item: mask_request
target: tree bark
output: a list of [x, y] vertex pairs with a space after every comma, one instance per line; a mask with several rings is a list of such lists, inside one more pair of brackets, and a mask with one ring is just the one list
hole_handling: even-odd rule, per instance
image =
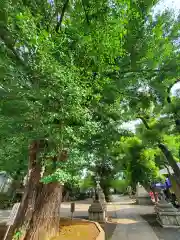
[[57, 182], [46, 184], [40, 182], [41, 177], [41, 173], [42, 167], [40, 162], [37, 158], [37, 154], [39, 150], [39, 145], [37, 141], [34, 141], [31, 145], [30, 149], [29, 160], [28, 180], [18, 213], [14, 224], [12, 228], [12, 233], [15, 233], [18, 229], [22, 234], [20, 240], [45, 240], [54, 236], [58, 234], [59, 230], [60, 208], [62, 193], [62, 186]]
[[64, 3], [61, 14], [60, 19], [57, 23], [56, 28], [57, 29], [55, 29], [57, 33], [58, 33], [58, 32], [61, 27], [62, 22], [65, 14], [65, 12], [68, 6], [69, 2], [69, 0], [66, 0]]
[[180, 170], [175, 160], [174, 159], [172, 154], [167, 147], [167, 146], [161, 143], [159, 144], [158, 145], [158, 146], [166, 158], [169, 164], [172, 168], [174, 172], [176, 181], [180, 187]]
[[[159, 148], [162, 152], [166, 158], [169, 164], [172, 168], [173, 169], [176, 181], [180, 188], [180, 170], [171, 152], [167, 147], [167, 146], [162, 143], [159, 143], [158, 146]], [[139, 117], [142, 121], [144, 124], [146, 128], [146, 129], [151, 130], [150, 126], [148, 124], [144, 118], [140, 117]]]
[[40, 183], [37, 196], [35, 205], [33, 213], [31, 220], [29, 224], [29, 227], [23, 240], [46, 240], [50, 239], [55, 236], [57, 236], [59, 232], [60, 222], [60, 208], [62, 193], [62, 188], [59, 183], [51, 183], [46, 185], [41, 183]]
[[16, 217], [15, 222], [12, 228], [13, 233], [16, 229], [20, 229], [24, 232], [26, 232], [27, 227], [28, 229], [28, 224], [30, 220], [33, 211], [33, 207], [37, 193], [37, 187], [40, 182], [41, 174], [41, 167], [39, 163], [36, 160], [37, 153], [38, 149], [38, 145], [36, 141], [35, 141], [31, 144], [30, 149], [29, 160], [28, 179], [22, 199], [18, 213]]
[[106, 184], [101, 184], [101, 187], [105, 196], [106, 203], [107, 202], [111, 201], [110, 200], [110, 191], [109, 186], [104, 185]]

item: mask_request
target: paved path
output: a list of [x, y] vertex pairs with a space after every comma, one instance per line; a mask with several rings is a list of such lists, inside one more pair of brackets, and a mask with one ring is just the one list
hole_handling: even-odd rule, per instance
[[[143, 206], [135, 205], [133, 201], [127, 197], [122, 197], [114, 196], [112, 203], [107, 205], [108, 214], [109, 220], [104, 227], [106, 234], [106, 239], [109, 240], [159, 240], [153, 230], [147, 222], [141, 218], [140, 214], [147, 214], [155, 212], [153, 206]], [[78, 217], [87, 218], [88, 216], [88, 209], [92, 201], [93, 200], [88, 201], [76, 202], [76, 209], [74, 217]], [[70, 203], [63, 203], [61, 207], [61, 217], [66, 217], [70, 216]]]
[[[153, 212], [153, 206], [142, 206], [134, 205], [133, 201], [126, 197], [122, 197], [114, 196], [112, 203], [108, 204], [107, 206], [109, 221], [105, 224], [104, 228], [106, 233], [107, 240], [158, 240], [153, 230], [150, 226], [146, 221], [142, 219], [140, 215], [144, 214], [148, 214]], [[87, 201], [80, 201], [76, 202], [75, 212], [74, 217], [88, 218], [88, 209], [93, 200], [89, 200]], [[61, 208], [61, 217], [71, 217], [70, 208], [70, 203], [62, 203]], [[0, 211], [0, 222], [6, 221], [9, 215], [10, 211]]]
[[[116, 217], [116, 219], [111, 220], [117, 223], [117, 224], [112, 235], [112, 237], [108, 236], [108, 232], [107, 233], [106, 235], [112, 240], [158, 240], [158, 239], [152, 228], [150, 226], [145, 220], [144, 221], [140, 215], [140, 214], [145, 213], [149, 213], [153, 212], [153, 207], [149, 206], [142, 206], [134, 205], [132, 201], [125, 197], [120, 197], [117, 203], [117, 199], [115, 199], [113, 203], [114, 209], [113, 217]], [[108, 225], [106, 227], [108, 231]]]
[[0, 224], [2, 224], [6, 223], [10, 214], [11, 210], [0, 210]]

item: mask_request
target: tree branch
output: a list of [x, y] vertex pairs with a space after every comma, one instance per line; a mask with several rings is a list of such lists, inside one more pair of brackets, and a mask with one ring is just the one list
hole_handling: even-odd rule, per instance
[[89, 19], [88, 14], [85, 7], [84, 0], [81, 0], [84, 11], [87, 23], [89, 26], [90, 22]]
[[151, 130], [150, 126], [149, 125], [145, 119], [143, 117], [139, 116], [139, 120], [140, 118], [141, 120], [145, 126], [147, 128], [145, 129]]
[[[23, 67], [26, 72], [30, 77], [29, 76], [29, 81], [33, 84], [37, 83], [37, 81], [38, 73], [36, 73], [32, 70], [30, 66], [26, 65], [26, 64], [15, 49], [14, 46], [14, 42], [11, 40], [13, 39], [8, 29], [5, 27], [0, 26], [0, 38], [3, 42], [7, 50], [7, 52], [8, 56], [18, 64]], [[33, 81], [32, 79], [33, 77]]]
[[177, 164], [171, 152], [167, 147], [167, 146], [162, 143], [159, 143], [158, 146], [159, 148], [162, 152], [166, 158], [169, 164], [172, 168], [175, 174], [176, 180], [179, 185], [180, 183], [180, 169]]
[[69, 0], [66, 0], [63, 6], [61, 14], [60, 19], [57, 23], [55, 31], [57, 32], [55, 33], [58, 33], [60, 28], [61, 28], [61, 26], [65, 12], [68, 6]]
[[19, 56], [15, 49], [14, 50], [14, 46], [15, 42], [11, 39], [13, 39], [11, 35], [6, 27], [1, 26], [0, 29], [0, 38], [4, 43], [7, 49], [8, 49], [12, 52], [11, 59], [13, 56], [16, 60], [18, 62], [25, 67], [26, 67], [25, 63], [23, 61]]

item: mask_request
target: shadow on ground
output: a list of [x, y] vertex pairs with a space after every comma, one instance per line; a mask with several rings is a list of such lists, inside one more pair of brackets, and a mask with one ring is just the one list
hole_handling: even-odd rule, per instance
[[166, 240], [172, 240], [170, 239], [176, 240], [180, 240], [180, 229], [168, 228], [162, 228], [158, 223], [156, 220], [156, 214], [147, 214], [145, 215], [141, 215], [142, 218], [148, 222], [156, 234], [159, 239]]
[[[139, 205], [135, 202], [127, 202], [129, 203], [125, 202], [121, 202], [119, 203], [115, 203], [117, 205], [123, 205], [121, 206], [126, 205]], [[111, 202], [113, 203], [115, 202]]]
[[104, 223], [106, 224], [101, 224], [101, 226], [103, 229], [105, 233], [106, 240], [112, 239], [111, 238], [117, 225], [116, 223]]
[[0, 239], [4, 239], [3, 238], [6, 232], [7, 227], [5, 226], [7, 225], [0, 225]]

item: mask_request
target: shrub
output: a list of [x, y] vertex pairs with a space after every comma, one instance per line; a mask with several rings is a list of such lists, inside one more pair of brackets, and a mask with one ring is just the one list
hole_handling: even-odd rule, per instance
[[8, 195], [3, 193], [0, 193], [0, 209], [8, 209], [12, 207], [12, 205], [13, 205], [11, 196]]
[[128, 182], [127, 180], [123, 179], [124, 180], [120, 180], [116, 179], [118, 180], [113, 180], [111, 183], [112, 187], [118, 192], [121, 193], [126, 193], [127, 192]]

